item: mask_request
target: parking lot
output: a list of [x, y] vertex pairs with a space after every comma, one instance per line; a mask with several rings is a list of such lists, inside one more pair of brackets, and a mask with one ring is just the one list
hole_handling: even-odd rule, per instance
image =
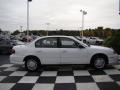
[[28, 72], [23, 66], [11, 64], [9, 62], [9, 56], [0, 56], [0, 90], [39, 90], [67, 90], [65, 89], [72, 90], [108, 90], [120, 90], [120, 65], [109, 66], [105, 69], [103, 70], [95, 70], [91, 68], [88, 66], [79, 65], [61, 66], [44, 66], [37, 72]]

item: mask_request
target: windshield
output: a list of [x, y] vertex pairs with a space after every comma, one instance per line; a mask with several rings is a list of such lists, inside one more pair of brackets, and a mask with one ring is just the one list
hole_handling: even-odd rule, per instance
[[78, 37], [74, 37], [79, 43], [80, 41], [80, 44], [86, 47], [90, 46], [88, 45], [87, 44], [82, 42], [82, 37], [80, 40]]

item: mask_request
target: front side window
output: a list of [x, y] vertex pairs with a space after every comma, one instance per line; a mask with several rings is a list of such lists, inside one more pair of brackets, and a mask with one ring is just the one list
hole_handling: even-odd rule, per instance
[[77, 42], [74, 41], [74, 40], [67, 38], [63, 38], [65, 37], [61, 38], [60, 37], [61, 43], [61, 47], [64, 48], [78, 48]]
[[57, 46], [57, 38], [49, 37], [50, 38], [46, 38], [38, 40], [35, 44], [36, 47], [51, 48], [56, 48]]

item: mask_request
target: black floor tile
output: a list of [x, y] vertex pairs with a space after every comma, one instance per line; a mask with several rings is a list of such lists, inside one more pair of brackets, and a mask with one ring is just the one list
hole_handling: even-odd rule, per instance
[[58, 71], [59, 67], [60, 66], [44, 66], [41, 68], [45, 71]]
[[116, 68], [110, 65], [105, 68], [106, 70], [110, 69], [114, 69]]
[[120, 74], [115, 74], [117, 75], [110, 75], [111, 78], [115, 81], [120, 81]]
[[88, 70], [91, 75], [106, 75], [106, 73], [102, 70]]
[[71, 68], [74, 70], [85, 70], [89, 67], [86, 65], [75, 65]]
[[8, 76], [7, 78], [3, 79], [0, 83], [16, 83], [23, 77], [19, 76]]
[[54, 89], [55, 90], [76, 90], [76, 85], [73, 83], [63, 83], [61, 84], [55, 84]]
[[58, 71], [57, 74], [57, 76], [73, 76], [73, 71]]
[[34, 85], [35, 84], [23, 83], [18, 83], [12, 87], [11, 90], [32, 90], [32, 89]]
[[0, 67], [0, 71], [2, 71], [8, 68], [4, 67]]
[[12, 73], [14, 72], [12, 71], [2, 71], [1, 73], [0, 71], [0, 76], [8, 76]]
[[76, 83], [80, 83], [89, 82], [94, 82], [93, 78], [90, 76], [74, 76], [75, 80]]
[[39, 71], [35, 72], [29, 72], [24, 76], [40, 76], [41, 72]]
[[56, 77], [51, 77], [53, 76], [49, 77], [51, 76], [47, 77], [43, 76], [45, 77], [43, 77], [42, 75], [41, 78], [40, 76], [36, 83], [55, 83], [56, 79]]
[[101, 90], [120, 90], [120, 87], [117, 83], [113, 82], [99, 82], [101, 83], [97, 83], [97, 84], [100, 89]]

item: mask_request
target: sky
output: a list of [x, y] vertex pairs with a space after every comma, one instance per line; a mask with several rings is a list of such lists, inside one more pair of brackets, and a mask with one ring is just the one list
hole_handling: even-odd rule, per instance
[[[30, 15], [29, 20], [30, 26], [30, 30], [40, 30], [42, 29], [47, 30], [45, 29], [54, 30], [64, 29], [67, 30], [81, 30], [82, 18], [82, 14], [80, 11], [81, 9], [86, 11], [87, 13], [84, 18], [84, 29], [95, 28], [102, 26], [105, 28], [110, 28], [119, 29], [120, 27], [120, 15], [118, 14], [119, 12], [119, 0], [31, 0], [33, 1], [29, 3]], [[0, 0], [0, 28], [3, 30], [14, 31], [18, 29], [19, 31], [21, 25], [22, 27], [23, 25], [23, 29], [26, 30], [27, 12], [27, 0]], [[48, 25], [45, 23], [49, 23], [49, 25]]]

